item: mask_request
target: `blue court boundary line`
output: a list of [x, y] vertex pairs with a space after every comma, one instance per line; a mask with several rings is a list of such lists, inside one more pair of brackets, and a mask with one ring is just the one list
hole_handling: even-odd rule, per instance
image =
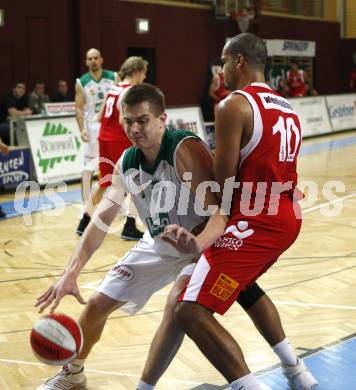
[[[44, 195], [40, 195], [39, 197], [34, 196], [24, 200], [21, 208], [21, 212], [16, 211], [14, 201], [0, 202], [0, 205], [7, 215], [5, 219], [10, 219], [46, 210], [60, 208], [52, 202]], [[356, 136], [351, 136], [341, 139], [324, 141], [310, 145], [302, 144], [299, 154], [300, 158], [302, 156], [324, 152], [352, 146], [356, 144]], [[59, 207], [63, 207], [82, 202], [81, 190], [77, 189], [64, 192], [57, 192], [56, 195], [60, 196], [64, 203]], [[38, 203], [35, 208], [28, 211], [26, 211], [26, 206], [36, 198], [38, 198]]]

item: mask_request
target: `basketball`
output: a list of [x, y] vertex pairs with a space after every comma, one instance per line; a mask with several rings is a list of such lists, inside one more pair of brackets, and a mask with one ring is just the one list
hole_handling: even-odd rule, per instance
[[83, 336], [81, 328], [75, 320], [68, 316], [63, 314], [54, 313], [46, 316], [37, 321], [31, 332], [30, 341], [32, 349], [36, 357], [42, 362], [52, 365], [63, 365], [76, 358], [76, 357], [81, 351], [83, 343]]

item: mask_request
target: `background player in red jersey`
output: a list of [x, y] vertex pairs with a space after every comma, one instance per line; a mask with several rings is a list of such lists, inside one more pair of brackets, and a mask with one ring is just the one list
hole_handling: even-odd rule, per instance
[[212, 78], [211, 83], [209, 87], [209, 96], [213, 99], [214, 107], [213, 105], [214, 112], [214, 116], [215, 114], [215, 110], [217, 106], [218, 103], [226, 97], [227, 97], [230, 92], [230, 91], [225, 88], [224, 77], [221, 66], [219, 65], [213, 65], [212, 68]]
[[287, 76], [286, 83], [288, 87], [288, 93], [290, 97], [297, 97], [306, 96], [305, 81], [305, 75], [303, 70], [299, 68], [297, 63], [293, 62], [294, 63], [291, 63], [290, 69], [287, 73]]
[[[143, 58], [133, 56], [125, 60], [120, 69], [119, 74], [120, 81], [117, 85], [112, 87], [107, 94], [103, 105], [99, 114], [99, 120], [101, 123], [98, 140], [99, 140], [99, 183], [94, 189], [85, 206], [85, 212], [81, 221], [77, 229], [77, 234], [82, 235], [85, 229], [89, 224], [94, 207], [100, 202], [105, 191], [111, 184], [111, 179], [114, 167], [124, 151], [132, 145], [127, 136], [121, 123], [120, 116], [120, 103], [126, 90], [131, 86], [139, 84], [143, 82], [146, 76], [148, 63]], [[136, 211], [130, 201], [128, 215], [121, 236], [122, 238], [130, 240], [139, 240], [144, 234], [137, 229], [135, 221]]]
[[[167, 227], [164, 238], [179, 249], [198, 254], [203, 252], [186, 289], [182, 294], [175, 313], [175, 320], [193, 340], [204, 354], [229, 382], [232, 390], [243, 389], [257, 390], [262, 388], [248, 368], [239, 346], [229, 333], [214, 319], [213, 312], [224, 314], [241, 292], [255, 282], [297, 238], [301, 224], [301, 214], [298, 199], [296, 164], [302, 134], [299, 119], [287, 100], [274, 91], [265, 83], [264, 68], [267, 57], [267, 51], [262, 40], [254, 34], [245, 33], [232, 38], [223, 49], [224, 74], [227, 87], [236, 91], [219, 104], [216, 115], [216, 150], [214, 162], [214, 174], [220, 185], [229, 182], [234, 185], [232, 209], [230, 210], [231, 203], [223, 200], [222, 204], [230, 217], [220, 215], [221, 223], [208, 223], [203, 232], [196, 237], [177, 225]], [[298, 389], [316, 389], [317, 382], [299, 358], [294, 366], [283, 368], [291, 387]], [[236, 177], [240, 184], [233, 182]], [[225, 184], [224, 195], [228, 189]]]

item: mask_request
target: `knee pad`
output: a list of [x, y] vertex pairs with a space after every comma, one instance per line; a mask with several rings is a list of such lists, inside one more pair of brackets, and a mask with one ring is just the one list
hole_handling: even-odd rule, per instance
[[259, 286], [256, 282], [255, 282], [245, 290], [240, 292], [239, 296], [236, 300], [241, 306], [245, 311], [246, 311], [264, 295], [265, 295], [265, 293]]

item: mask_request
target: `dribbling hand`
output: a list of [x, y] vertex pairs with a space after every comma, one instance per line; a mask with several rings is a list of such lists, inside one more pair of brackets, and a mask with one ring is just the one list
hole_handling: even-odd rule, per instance
[[198, 242], [197, 237], [184, 228], [177, 225], [169, 225], [161, 235], [161, 239], [166, 242], [167, 242], [173, 246], [178, 250], [184, 253], [195, 255], [199, 255], [202, 251], [202, 249]]
[[39, 313], [42, 313], [47, 307], [51, 305], [50, 311], [52, 314], [58, 306], [62, 298], [66, 295], [73, 295], [81, 304], [85, 304], [86, 302], [82, 297], [79, 291], [77, 283], [75, 277], [65, 272], [60, 279], [49, 288], [45, 293], [38, 297], [35, 306], [39, 308]]

